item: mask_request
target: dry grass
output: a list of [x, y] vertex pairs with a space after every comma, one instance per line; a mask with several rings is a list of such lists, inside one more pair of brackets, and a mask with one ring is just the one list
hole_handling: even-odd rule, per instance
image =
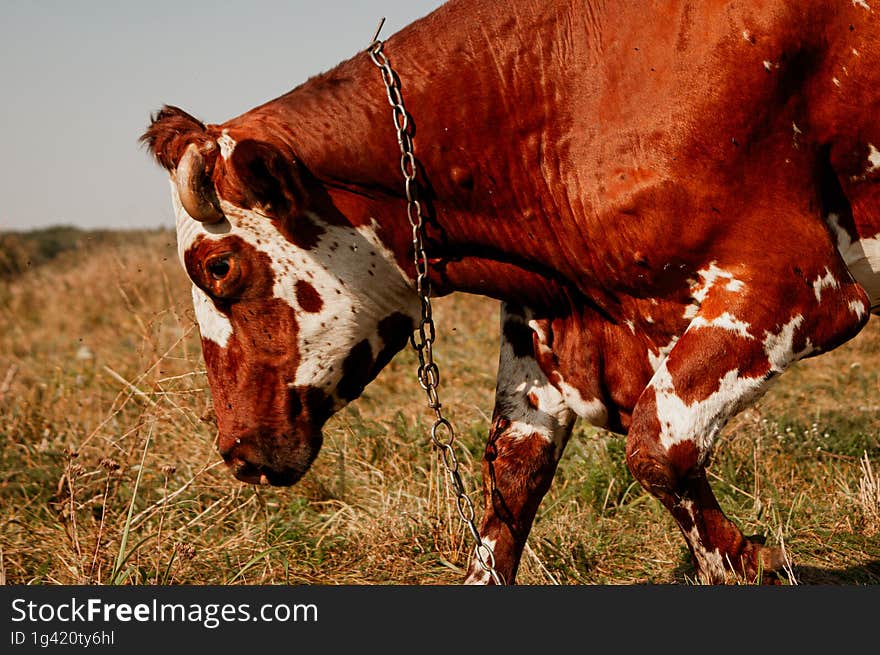
[[[85, 255], [77, 250], [1, 285], [0, 304], [0, 582], [34, 584], [111, 583], [130, 584], [443, 584], [460, 582], [469, 546], [456, 517], [425, 430], [428, 414], [414, 376], [414, 357], [402, 351], [359, 400], [330, 420], [322, 453], [302, 483], [290, 489], [256, 488], [235, 482], [219, 461], [207, 387], [186, 282], [176, 260], [173, 234], [160, 231]], [[875, 318], [861, 335], [833, 353], [799, 364], [756, 406], [731, 422], [710, 473], [724, 510], [749, 532], [786, 546], [799, 584], [880, 584], [880, 504], [876, 474], [880, 453], [879, 402], [880, 322]], [[635, 484], [623, 463], [623, 439], [579, 426], [536, 522], [519, 575], [522, 584], [597, 584], [694, 583], [683, 540], [667, 513]], [[459, 434], [463, 479], [477, 498], [479, 461], [491, 412], [497, 351], [497, 305], [483, 298], [460, 296], [437, 301], [438, 359], [444, 373], [441, 395]]]

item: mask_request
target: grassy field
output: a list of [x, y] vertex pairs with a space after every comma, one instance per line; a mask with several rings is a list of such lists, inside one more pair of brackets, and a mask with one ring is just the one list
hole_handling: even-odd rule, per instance
[[[461, 581], [469, 547], [425, 430], [429, 415], [415, 377], [415, 360], [409, 349], [399, 354], [360, 399], [329, 421], [322, 453], [299, 485], [283, 489], [246, 486], [232, 479], [214, 450], [215, 428], [187, 282], [177, 262], [173, 232], [155, 231], [59, 248], [39, 263], [18, 255], [0, 280], [0, 584], [453, 584]], [[757, 406], [736, 417], [726, 430], [709, 473], [723, 508], [749, 534], [765, 534], [769, 542], [784, 544], [791, 562], [792, 584], [880, 585], [880, 320], [875, 318], [858, 337], [833, 353], [795, 365]], [[624, 439], [579, 424], [532, 531], [519, 575], [520, 584], [696, 584], [684, 542], [668, 513], [635, 483], [624, 465]], [[480, 458], [491, 414], [497, 356], [497, 303], [482, 298], [459, 296], [437, 300], [438, 360], [445, 377], [440, 393], [459, 434], [463, 480], [477, 500]]]

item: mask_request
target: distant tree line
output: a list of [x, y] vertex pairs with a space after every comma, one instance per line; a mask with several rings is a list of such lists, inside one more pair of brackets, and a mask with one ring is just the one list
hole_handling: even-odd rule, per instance
[[60, 225], [20, 232], [0, 232], [0, 279], [9, 279], [48, 262], [67, 251], [87, 249], [95, 246], [122, 243], [139, 237], [145, 231], [85, 230], [72, 226]]

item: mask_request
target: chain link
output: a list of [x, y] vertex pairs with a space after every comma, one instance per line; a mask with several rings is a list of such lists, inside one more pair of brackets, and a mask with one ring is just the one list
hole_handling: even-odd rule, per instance
[[433, 346], [436, 336], [430, 296], [429, 262], [424, 245], [424, 211], [418, 196], [418, 164], [414, 154], [410, 120], [404, 105], [399, 80], [383, 50], [384, 42], [378, 39], [381, 23], [368, 49], [369, 57], [379, 69], [386, 89], [401, 154], [400, 167], [404, 179], [407, 204], [407, 214], [412, 230], [412, 241], [416, 276], [415, 285], [421, 303], [421, 317], [418, 329], [411, 334], [410, 343], [418, 355], [419, 365], [417, 371], [418, 382], [426, 394], [428, 407], [434, 412], [435, 421], [431, 429], [431, 442], [440, 452], [442, 462], [455, 494], [458, 513], [475, 541], [474, 557], [484, 571], [488, 573], [497, 585], [504, 583], [495, 569], [495, 560], [492, 548], [482, 540], [475, 523], [475, 509], [472, 501], [465, 491], [459, 471], [454, 446], [456, 433], [452, 425], [443, 415], [438, 392], [440, 371], [433, 358]]

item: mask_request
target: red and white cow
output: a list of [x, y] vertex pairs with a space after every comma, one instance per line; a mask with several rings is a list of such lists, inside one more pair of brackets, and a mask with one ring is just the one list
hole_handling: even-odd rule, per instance
[[[715, 583], [780, 568], [780, 552], [745, 538], [718, 506], [704, 471], [720, 429], [795, 361], [834, 348], [857, 334], [880, 304], [880, 17], [871, 0], [667, 1], [618, 0], [607, 2], [454, 0], [386, 40], [384, 51], [399, 75], [422, 168], [420, 186], [431, 211], [427, 239], [433, 291], [478, 293], [502, 300], [501, 347], [494, 416], [483, 465], [485, 504], [481, 533], [494, 549], [499, 574], [512, 583], [538, 505], [548, 489], [576, 418], [627, 435], [627, 463], [634, 477], [666, 506], [678, 522], [702, 580]], [[174, 106], [161, 109], [142, 138], [171, 178], [180, 256], [190, 278], [219, 429], [219, 450], [239, 480], [292, 485], [306, 472], [321, 447], [321, 427], [332, 413], [355, 398], [408, 339], [419, 313], [399, 154], [382, 79], [366, 51], [286, 94], [225, 123], [205, 125]], [[488, 582], [490, 577], [473, 563], [467, 582]]]

